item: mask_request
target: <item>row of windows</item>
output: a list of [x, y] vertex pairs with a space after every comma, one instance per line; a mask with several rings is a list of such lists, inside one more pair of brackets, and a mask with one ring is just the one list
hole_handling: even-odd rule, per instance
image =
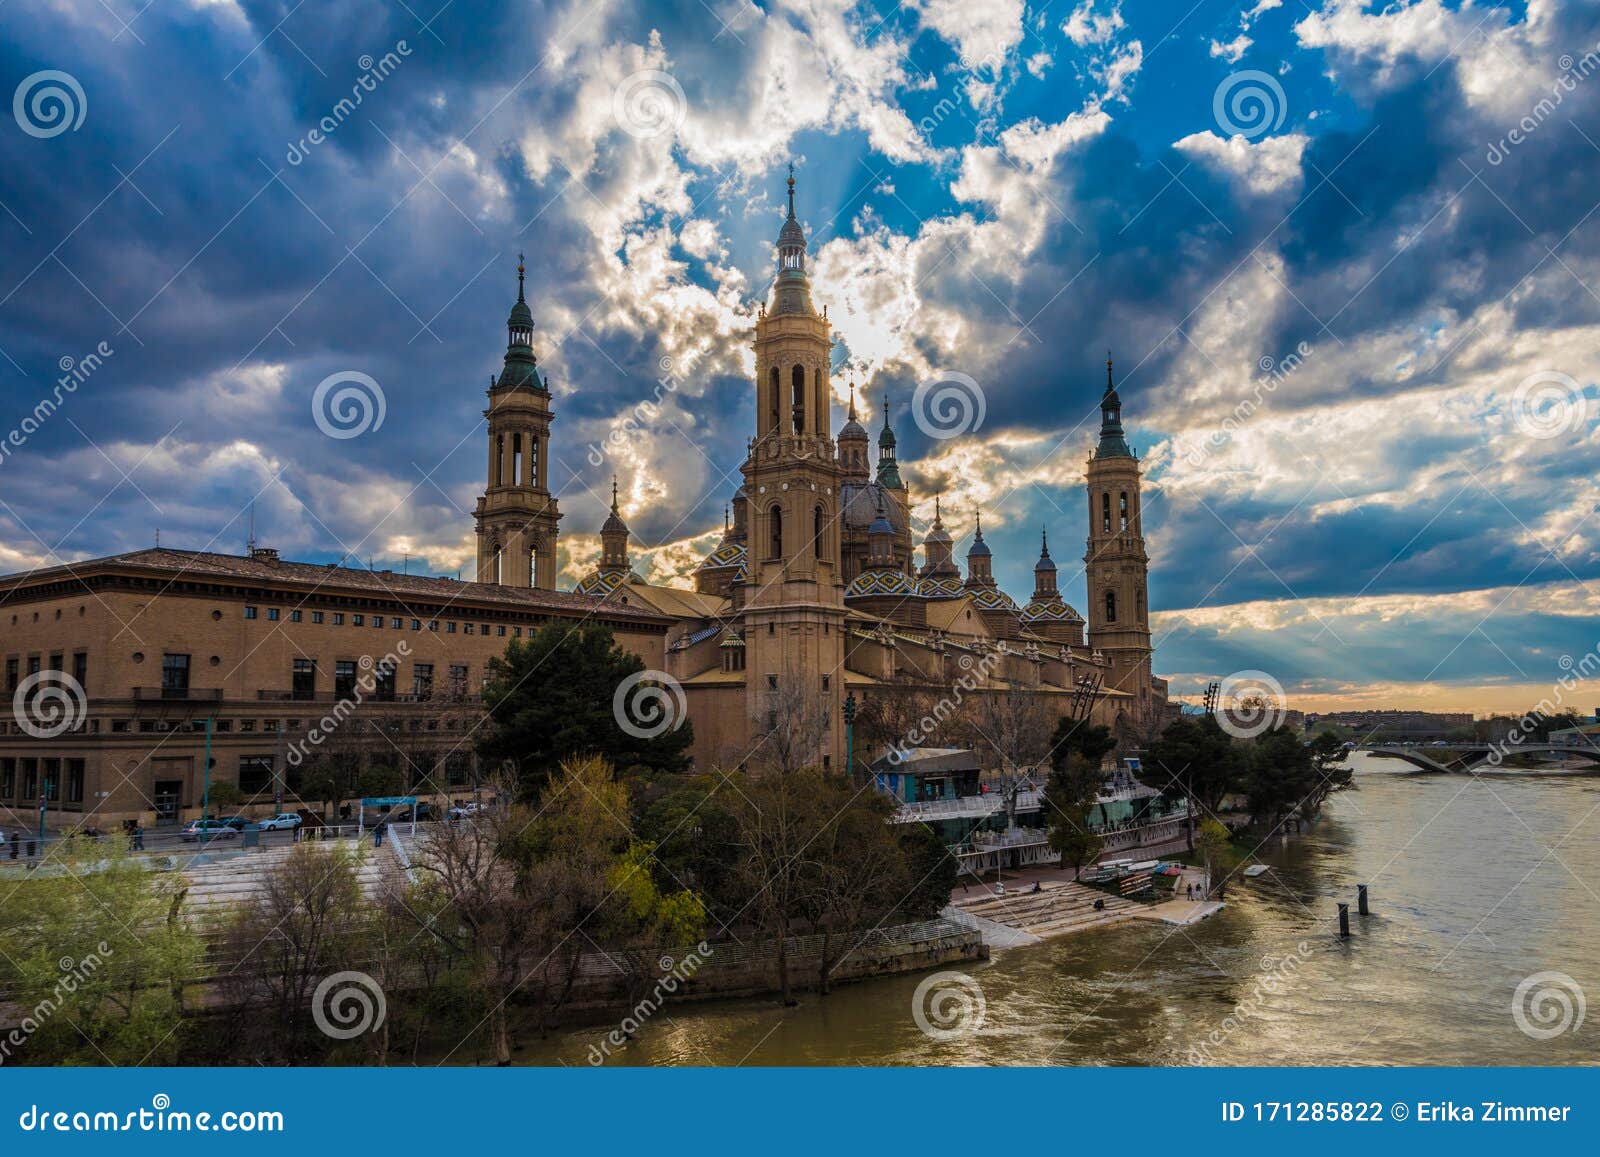
[[[7, 694], [14, 693], [22, 677], [21, 656], [10, 656], [5, 661], [5, 690]], [[79, 651], [72, 654], [70, 674], [82, 686], [87, 686], [88, 670], [88, 652]], [[57, 652], [48, 655], [48, 666], [42, 669], [65, 671], [64, 653]], [[26, 657], [28, 675], [37, 674], [42, 668], [42, 655], [33, 654]]]
[[[297, 609], [287, 611], [289, 622], [300, 623], [308, 613], [311, 624], [346, 625], [347, 615], [342, 612], [304, 611]], [[460, 633], [467, 635], [479, 634], [486, 636], [508, 637], [508, 627], [503, 625], [467, 621], [459, 624]], [[353, 613], [348, 616], [350, 626], [383, 629], [385, 625], [385, 616]], [[423, 630], [425, 622], [416, 618], [389, 617], [386, 622], [389, 629], [419, 631]], [[271, 622], [282, 621], [282, 613], [278, 607], [267, 607], [264, 620]], [[243, 613], [246, 620], [257, 620], [260, 616], [260, 607], [246, 604]], [[458, 621], [443, 621], [444, 633], [453, 634], [458, 632]], [[441, 625], [439, 620], [428, 620], [426, 630], [438, 632]], [[511, 637], [521, 638], [522, 627], [511, 627]]]
[[[1127, 492], [1120, 492], [1118, 500], [1118, 526], [1120, 532], [1127, 532], [1130, 527], [1130, 506]], [[1103, 533], [1111, 533], [1113, 524], [1111, 497], [1110, 492], [1102, 492], [1101, 497], [1101, 524]], [[1094, 515], [1091, 496], [1091, 519]]]
[[85, 759], [80, 758], [7, 758], [0, 758], [0, 800], [18, 799], [25, 802], [38, 799], [42, 795], [49, 802], [60, 803], [64, 795], [68, 804], [82, 804], [84, 797]]

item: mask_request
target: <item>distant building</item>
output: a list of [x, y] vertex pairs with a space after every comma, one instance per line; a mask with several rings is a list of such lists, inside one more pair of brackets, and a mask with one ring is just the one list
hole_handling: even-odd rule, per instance
[[1410, 710], [1358, 710], [1305, 715], [1305, 725], [1309, 729], [1325, 723], [1351, 729], [1360, 739], [1406, 741], [1445, 739], [1450, 733], [1473, 726], [1474, 720], [1470, 712], [1429, 712]]

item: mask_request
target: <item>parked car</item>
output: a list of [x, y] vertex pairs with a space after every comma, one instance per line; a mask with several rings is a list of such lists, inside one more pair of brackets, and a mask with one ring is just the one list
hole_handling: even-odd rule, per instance
[[203, 835], [207, 843], [218, 839], [235, 838], [239, 835], [234, 828], [219, 820], [205, 819], [191, 821], [180, 830], [180, 838], [187, 842], [199, 841]]
[[[425, 821], [437, 818], [437, 809], [432, 805], [426, 802], [419, 802], [415, 809], [415, 820], [420, 821]], [[390, 817], [394, 822], [410, 822], [413, 818], [413, 809], [409, 808]]]
[[301, 816], [295, 813], [280, 813], [259, 821], [259, 826], [263, 831], [286, 830], [292, 830], [300, 826], [303, 822]]
[[476, 801], [473, 801], [451, 807], [447, 813], [450, 818], [469, 818], [477, 815], [485, 810], [483, 805]]
[[237, 831], [242, 831], [249, 823], [254, 822], [243, 816], [235, 815], [234, 816], [224, 817], [217, 821]]

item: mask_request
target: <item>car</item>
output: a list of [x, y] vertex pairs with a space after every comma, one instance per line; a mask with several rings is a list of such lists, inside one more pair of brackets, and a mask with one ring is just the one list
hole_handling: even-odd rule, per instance
[[451, 807], [446, 814], [451, 818], [469, 818], [478, 814], [485, 810], [484, 805], [476, 801], [473, 801]]
[[408, 808], [390, 817], [394, 822], [410, 822], [413, 818], [413, 809], [415, 812], [415, 818], [418, 822], [437, 819], [437, 809], [432, 805], [426, 802], [420, 802], [415, 809]]
[[206, 842], [228, 838], [236, 838], [238, 834], [237, 830], [220, 820], [204, 819], [191, 821], [180, 830], [180, 838], [186, 842], [194, 842], [202, 839]]
[[253, 822], [244, 816], [234, 815], [235, 816], [223, 817], [219, 822], [237, 831], [242, 831], [248, 825]]
[[280, 813], [258, 821], [260, 829], [264, 831], [287, 830], [292, 830], [300, 826], [303, 821], [301, 816], [295, 813]]

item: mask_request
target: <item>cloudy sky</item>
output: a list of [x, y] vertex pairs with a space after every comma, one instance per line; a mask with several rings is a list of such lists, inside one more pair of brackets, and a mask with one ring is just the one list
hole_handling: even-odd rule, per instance
[[[1454, 0], [1199, 0], [621, 2], [8, 0], [0, 79], [14, 100], [0, 137], [0, 571], [163, 545], [241, 551], [249, 530], [290, 557], [472, 574], [471, 506], [483, 482], [482, 391], [498, 367], [520, 250], [558, 416], [551, 474], [564, 510], [564, 582], [592, 566], [612, 472], [619, 474], [640, 570], [672, 580], [716, 540], [752, 423], [750, 323], [769, 282], [787, 164], [794, 162], [818, 301], [834, 320], [837, 400], [853, 376], [876, 428], [887, 390], [921, 520], [942, 489], [947, 523], [964, 539], [980, 506], [1003, 586], [1025, 597], [1045, 524], [1072, 600], [1082, 606], [1083, 471], [1110, 349], [1134, 444], [1145, 464], [1158, 668], [1181, 694], [1242, 668], [1269, 671], [1305, 709], [1343, 705], [1518, 708], [1546, 695], [1567, 664], [1600, 644], [1600, 241], [1600, 8], [1575, 0], [1490, 4]], [[976, 381], [983, 404], [957, 438], [911, 404], [917, 383], [954, 373]], [[330, 415], [330, 374], [373, 381], [383, 406]], [[1576, 707], [1600, 707], [1600, 687], [1578, 689]]]

